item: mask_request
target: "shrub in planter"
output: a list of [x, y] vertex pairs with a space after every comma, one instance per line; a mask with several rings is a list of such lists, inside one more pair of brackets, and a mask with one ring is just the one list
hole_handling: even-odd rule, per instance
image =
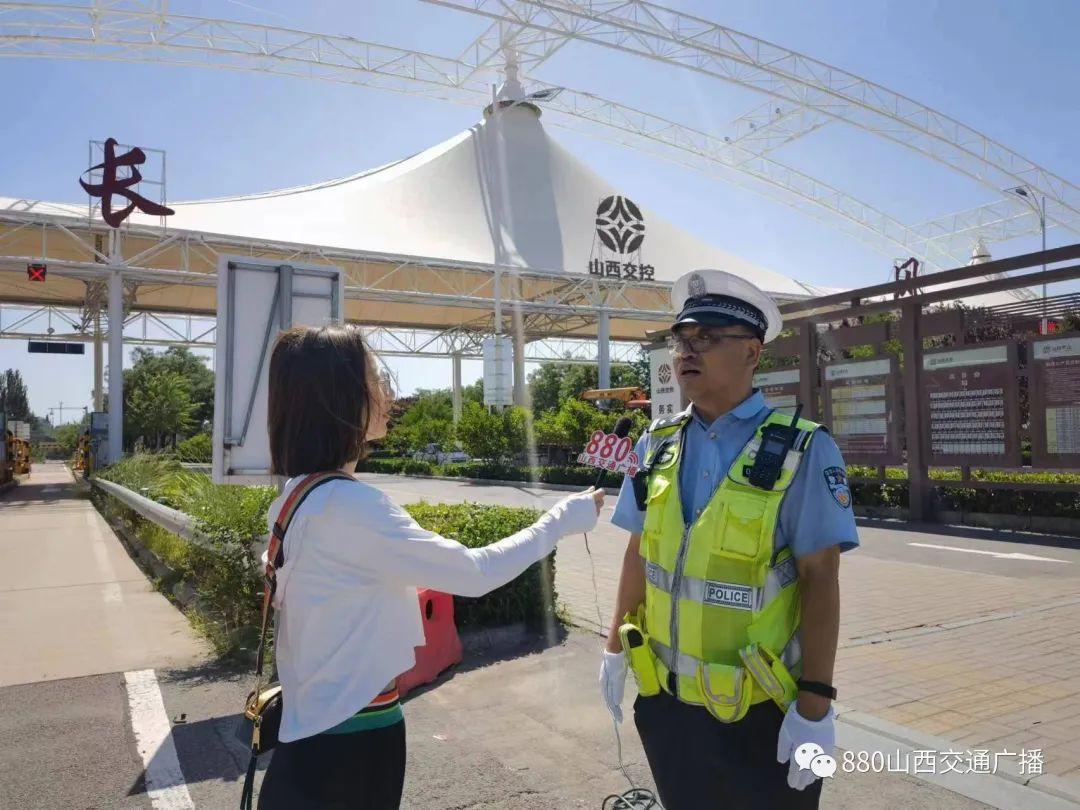
[[212, 459], [212, 437], [206, 433], [199, 433], [178, 443], [176, 447], [176, 454], [182, 462], [195, 463], [210, 463]]
[[[499, 626], [524, 621], [530, 628], [540, 629], [553, 620], [555, 599], [555, 569], [554, 554], [531, 566], [521, 576], [481, 598], [455, 597], [455, 617], [458, 628]], [[419, 503], [404, 507], [422, 527], [473, 548], [484, 547], [531, 525], [541, 515], [537, 510], [472, 504], [433, 504]]]

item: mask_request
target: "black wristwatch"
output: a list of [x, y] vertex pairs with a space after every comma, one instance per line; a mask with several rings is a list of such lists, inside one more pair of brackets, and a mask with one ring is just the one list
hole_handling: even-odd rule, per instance
[[796, 684], [799, 691], [806, 691], [824, 697], [835, 700], [837, 696], [837, 691], [833, 686], [821, 682], [798, 679]]

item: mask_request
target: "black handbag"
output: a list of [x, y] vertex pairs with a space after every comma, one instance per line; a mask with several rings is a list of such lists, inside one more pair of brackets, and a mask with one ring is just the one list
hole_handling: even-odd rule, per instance
[[272, 601], [276, 590], [276, 572], [284, 563], [284, 541], [287, 529], [296, 511], [310, 493], [319, 486], [333, 480], [356, 480], [341, 471], [309, 474], [296, 486], [284, 503], [278, 518], [274, 524], [268, 548], [265, 572], [260, 637], [255, 668], [256, 686], [247, 696], [243, 713], [236, 731], [237, 738], [251, 750], [240, 803], [241, 810], [251, 810], [253, 798], [254, 780], [258, 757], [277, 746], [283, 707], [283, 697], [280, 683], [263, 683], [267, 631], [274, 612]]

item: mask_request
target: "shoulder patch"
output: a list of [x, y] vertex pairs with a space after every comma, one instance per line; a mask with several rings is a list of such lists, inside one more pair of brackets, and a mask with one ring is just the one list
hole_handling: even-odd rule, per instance
[[824, 469], [823, 473], [826, 484], [836, 503], [843, 508], [850, 508], [852, 501], [851, 493], [847, 482], [846, 471], [844, 468], [835, 466]]

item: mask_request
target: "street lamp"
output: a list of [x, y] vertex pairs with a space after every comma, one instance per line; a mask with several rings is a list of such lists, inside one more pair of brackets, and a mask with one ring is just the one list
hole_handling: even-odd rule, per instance
[[[1041, 195], [1041, 202], [1036, 201], [1036, 191], [1027, 184], [1007, 189], [1005, 191], [1020, 197], [1032, 208], [1039, 220], [1042, 238], [1042, 252], [1046, 251], [1046, 199], [1045, 195]], [[1041, 330], [1042, 334], [1048, 334], [1047, 303], [1047, 285], [1044, 278], [1042, 288], [1043, 308]], [[1043, 263], [1042, 269], [1045, 274], [1047, 264]]]

